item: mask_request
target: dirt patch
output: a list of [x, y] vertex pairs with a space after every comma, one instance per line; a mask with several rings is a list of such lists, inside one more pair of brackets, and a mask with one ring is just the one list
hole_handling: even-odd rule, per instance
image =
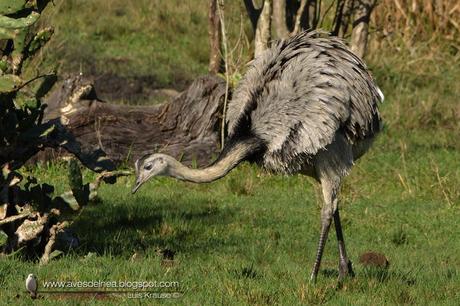
[[123, 101], [133, 102], [148, 97], [152, 89], [155, 89], [155, 81], [153, 77], [146, 77], [126, 78], [113, 74], [108, 73], [94, 77], [94, 86], [98, 97], [103, 100], [108, 101], [125, 100]]
[[121, 74], [117, 72], [118, 68], [124, 71], [125, 67], [132, 65], [129, 57], [106, 58], [104, 63], [107, 67], [98, 67], [99, 63], [91, 54], [80, 53], [66, 55], [67, 61], [77, 62], [80, 63], [80, 67], [61, 67], [60, 74], [65, 79], [70, 77], [82, 71], [85, 78], [91, 80], [99, 99], [110, 103], [136, 105], [149, 105], [164, 102], [168, 100], [179, 92], [184, 91], [192, 83], [196, 76], [183, 71], [176, 67], [171, 67], [172, 71], [168, 75], [168, 81], [159, 79], [155, 73], [144, 75], [136, 74], [136, 70], [129, 74]]
[[162, 102], [174, 97], [179, 93], [176, 89], [164, 88], [160, 88], [160, 87], [153, 76], [138, 76], [129, 78], [110, 73], [106, 73], [101, 75], [93, 77], [95, 90], [98, 98], [104, 101], [115, 102], [120, 102], [130, 104], [143, 104], [155, 102]]

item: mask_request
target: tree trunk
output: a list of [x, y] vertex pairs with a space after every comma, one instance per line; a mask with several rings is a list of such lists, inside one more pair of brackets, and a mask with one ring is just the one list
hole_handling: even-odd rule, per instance
[[[131, 162], [149, 152], [162, 152], [170, 155], [190, 165], [194, 161], [201, 166], [208, 164], [213, 156], [217, 156], [219, 152], [219, 134], [225, 87], [225, 81], [215, 76], [204, 76], [196, 80], [182, 93], [171, 101], [163, 104], [148, 106], [135, 106], [112, 104], [98, 100], [90, 82], [77, 77], [62, 82], [45, 101], [48, 105], [44, 120], [59, 118], [61, 122], [75, 137], [82, 147], [90, 149], [99, 148], [104, 150], [109, 158], [118, 163], [127, 161]], [[40, 155], [39, 159], [47, 159], [63, 152], [49, 151]]]
[[374, 0], [358, 0], [355, 20], [353, 24], [353, 27], [351, 39], [351, 48], [359, 57], [364, 58], [366, 51], [368, 39], [368, 34], [370, 17], [376, 1]]
[[332, 24], [331, 31], [331, 35], [335, 36], [339, 36], [340, 31], [342, 23], [344, 11], [345, 3], [346, 5], [346, 0], [337, 0], [336, 8], [333, 21]]
[[269, 47], [269, 42], [271, 38], [271, 22], [272, 0], [264, 0], [263, 7], [257, 22], [257, 26], [255, 34], [255, 49], [254, 56], [256, 57]]
[[308, 0], [306, 6], [306, 10], [305, 19], [303, 22], [303, 27], [307, 29], [315, 29], [317, 24], [317, 0]]
[[254, 32], [256, 32], [257, 25], [258, 21], [261, 11], [261, 9], [255, 7], [253, 0], [244, 0], [245, 7], [251, 22], [252, 27]]
[[291, 35], [295, 35], [301, 32], [301, 20], [304, 13], [305, 7], [306, 9], [307, 0], [301, 0], [300, 6], [296, 13], [294, 23], [294, 28], [291, 34]]
[[220, 19], [217, 12], [217, 0], [209, 0], [209, 10], [208, 14], [209, 22], [209, 26], [208, 31], [210, 43], [210, 48], [209, 67], [208, 69], [211, 74], [216, 74], [221, 72], [222, 63], [222, 59], [220, 50], [221, 40], [221, 26]]
[[287, 23], [286, 17], [287, 19], [286, 12], [286, 0], [273, 0], [273, 21], [276, 34], [278, 39], [283, 39], [288, 37], [290, 33], [286, 21]]
[[337, 25], [341, 28], [337, 31], [337, 35], [342, 38], [344, 38], [348, 31], [349, 26], [352, 19], [353, 14], [355, 10], [355, 5], [356, 0], [343, 0], [344, 3], [343, 8], [342, 16], [341, 20], [338, 20], [339, 23], [340, 21], [340, 25]]

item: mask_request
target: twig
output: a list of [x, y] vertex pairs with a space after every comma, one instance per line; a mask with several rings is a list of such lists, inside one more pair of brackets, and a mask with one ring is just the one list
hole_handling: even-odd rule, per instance
[[458, 4], [454, 6], [448, 13], [449, 16], [453, 14], [456, 10], [460, 8], [460, 3], [456, 3]]
[[94, 189], [97, 189], [100, 185], [103, 180], [109, 178], [116, 178], [124, 176], [128, 176], [133, 174], [133, 172], [129, 170], [117, 170], [119, 171], [104, 172], [100, 174], [92, 184], [94, 184]]
[[[407, 148], [406, 144], [401, 141], [400, 142], [401, 158], [403, 166], [404, 175], [407, 179], [408, 176], [407, 165], [406, 166], [405, 152]], [[409, 181], [406, 182], [408, 183], [404, 183], [404, 181], [401, 175], [398, 173], [400, 179], [403, 184], [408, 190], [410, 195], [411, 193], [412, 195], [412, 190], [409, 184]]]
[[[346, 26], [343, 25], [343, 20], [345, 4], [345, 1], [337, 0], [337, 4], [336, 9], [333, 20], [331, 33], [335, 36], [339, 36], [341, 25], [342, 27], [342, 31], [343, 35], [345, 34], [346, 30]], [[326, 15], [325, 13], [321, 22], [320, 26], [322, 27], [323, 22]]]
[[19, 90], [26, 86], [32, 82], [36, 80], [41, 78], [46, 77], [54, 76], [55, 74], [53, 73], [51, 74], [45, 74], [39, 75], [31, 79], [20, 85], [17, 89], [18, 90]]
[[317, 0], [317, 8], [316, 13], [317, 15], [315, 17], [315, 28], [317, 28], [318, 23], [320, 19], [321, 15], [322, 0]]
[[102, 138], [100, 118], [96, 118], [94, 126], [95, 126], [95, 132], [96, 136], [99, 146], [100, 149], [106, 152], [102, 143]]
[[30, 216], [30, 213], [23, 213], [25, 214], [21, 214], [8, 217], [2, 220], [0, 220], [0, 226], [6, 224], [19, 220], [24, 219]]
[[449, 16], [448, 20], [460, 33], [460, 27], [458, 23], [451, 18]]
[[[325, 12], [322, 17], [320, 23], [319, 21], [319, 26], [321, 29], [325, 18], [331, 9], [334, 5], [336, 0], [333, 0], [330, 4], [326, 9]], [[337, 5], [338, 8], [340, 4], [340, 1]]]
[[[232, 58], [231, 62], [234, 63], [233, 56], [233, 55], [237, 50], [240, 44], [242, 44], [242, 41], [244, 29], [244, 24], [242, 14], [240, 14], [240, 28], [237, 41], [234, 46], [230, 51], [229, 54]], [[237, 63], [239, 62], [238, 60]], [[241, 48], [240, 49], [241, 51]], [[240, 53], [241, 55], [241, 52]]]
[[295, 23], [293, 33], [291, 33], [291, 35], [295, 35], [299, 33], [300, 31], [301, 22], [301, 18], [305, 9], [307, 2], [307, 0], [301, 0], [301, 3], [299, 8], [296, 13], [295, 19]]
[[54, 245], [55, 245], [57, 234], [62, 231], [64, 231], [62, 230], [70, 224], [66, 221], [65, 221], [61, 223], [58, 223], [52, 226], [49, 231], [50, 235], [49, 239], [45, 247], [44, 252], [40, 260], [40, 265], [43, 265], [48, 263], [50, 259], [50, 256], [53, 250]]
[[444, 185], [442, 182], [439, 172], [439, 168], [434, 160], [432, 158], [432, 163], [433, 169], [436, 175], [437, 180], [443, 194], [449, 207], [452, 207], [452, 203], [453, 204], [448, 195], [444, 187]]
[[224, 59], [226, 84], [225, 91], [223, 110], [222, 120], [221, 137], [221, 148], [223, 149], [224, 145], [225, 133], [225, 127], [226, 113], [228, 97], [229, 85], [229, 81], [228, 60], [227, 39], [226, 34], [223, 9], [224, 7], [224, 0], [219, 0], [217, 7], [219, 17], [221, 24], [222, 37], [222, 41], [224, 53]]
[[408, 17], [401, 5], [399, 1], [400, 0], [394, 0], [394, 2], [397, 8], [401, 13], [406, 20], [408, 19]]

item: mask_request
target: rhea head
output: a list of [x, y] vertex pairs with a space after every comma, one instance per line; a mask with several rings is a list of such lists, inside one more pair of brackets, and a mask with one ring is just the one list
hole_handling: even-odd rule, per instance
[[139, 159], [135, 162], [136, 178], [135, 185], [131, 192], [134, 193], [147, 181], [151, 178], [157, 176], [171, 176], [170, 170], [172, 165], [178, 163], [175, 159], [170, 156], [164, 154], [156, 153], [155, 154], [147, 155]]
[[197, 183], [206, 183], [214, 181], [224, 176], [242, 161], [258, 144], [247, 144], [242, 141], [220, 155], [216, 161], [207, 167], [200, 169], [193, 169], [184, 165], [169, 155], [158, 153], [147, 155], [137, 160], [135, 164], [136, 174], [136, 181], [132, 192], [134, 193], [147, 181], [151, 178], [157, 176], [170, 176], [182, 180]]

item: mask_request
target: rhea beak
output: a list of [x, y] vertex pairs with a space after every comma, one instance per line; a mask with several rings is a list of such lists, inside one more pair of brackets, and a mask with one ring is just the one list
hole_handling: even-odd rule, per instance
[[143, 182], [138, 178], [137, 180], [136, 178], [136, 182], [135, 185], [132, 190], [132, 194], [133, 194], [142, 186]]

